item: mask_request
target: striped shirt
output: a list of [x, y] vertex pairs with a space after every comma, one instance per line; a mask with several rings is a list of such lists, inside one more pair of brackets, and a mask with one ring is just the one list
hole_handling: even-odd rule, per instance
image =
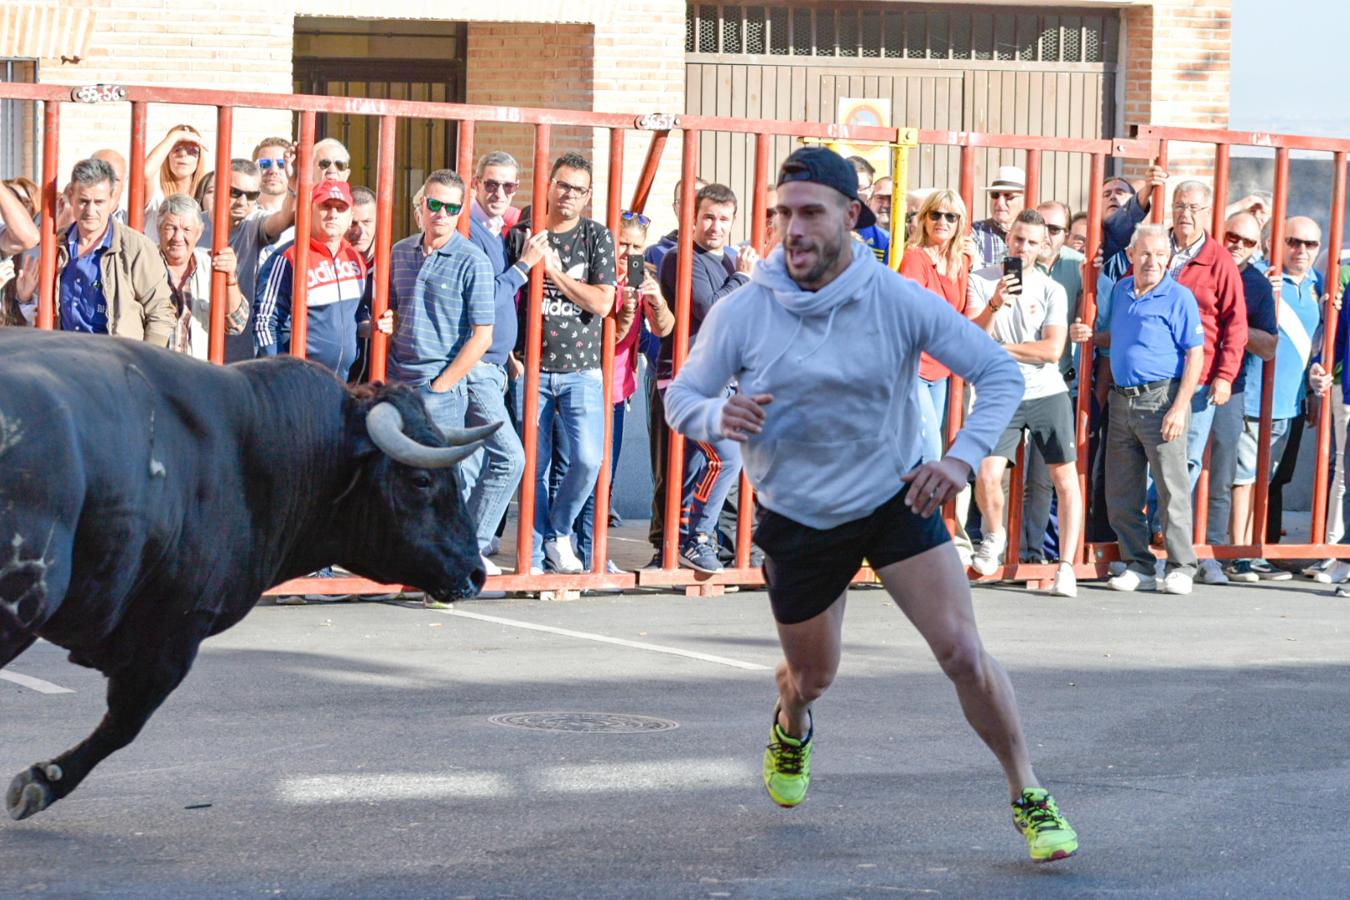
[[435, 378], [453, 361], [471, 335], [474, 326], [494, 324], [494, 272], [486, 255], [456, 231], [445, 245], [427, 255], [420, 232], [400, 241], [391, 248], [389, 306], [398, 312], [389, 361], [389, 381], [420, 386]]

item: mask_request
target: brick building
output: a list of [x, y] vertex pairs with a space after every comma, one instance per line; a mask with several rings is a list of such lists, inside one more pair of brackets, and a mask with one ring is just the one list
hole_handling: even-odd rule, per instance
[[[62, 84], [129, 83], [454, 101], [505, 106], [549, 106], [613, 112], [677, 112], [834, 121], [841, 97], [879, 98], [890, 106], [892, 125], [1105, 138], [1125, 134], [1132, 123], [1227, 126], [1231, 2], [1218, 0], [1037, 4], [1012, 0], [1000, 4], [867, 2], [686, 3], [682, 0], [523, 0], [497, 6], [412, 0], [387, 5], [365, 0], [200, 0], [188, 7], [156, 0], [43, 0], [0, 4], [0, 77]], [[107, 108], [69, 105], [63, 119], [62, 169], [96, 146], [126, 146], [129, 118]], [[454, 127], [407, 122], [399, 130], [401, 194], [429, 168], [454, 163]], [[12, 102], [0, 110], [0, 168], [6, 176], [33, 169], [37, 140], [35, 110]], [[700, 172], [744, 187], [751, 158], [749, 139], [707, 134], [700, 147]], [[374, 182], [374, 128], [361, 117], [320, 117], [319, 132], [344, 139], [354, 152], [357, 181]], [[1081, 200], [1087, 161], [1053, 153], [1043, 161], [1043, 179], [1072, 203]], [[245, 154], [262, 135], [292, 132], [285, 114], [243, 110], [235, 116], [234, 149]], [[955, 154], [941, 148], [923, 148], [911, 161], [912, 184], [955, 183]], [[177, 122], [190, 122], [210, 136], [215, 122], [211, 109], [153, 107], [148, 120], [151, 143]], [[523, 126], [480, 126], [477, 148], [504, 147], [528, 163], [531, 132]], [[555, 145], [587, 151], [604, 173], [608, 138], [586, 129], [556, 129]], [[631, 190], [646, 144], [635, 134], [626, 147], [626, 182]], [[673, 145], [654, 194], [661, 214], [676, 171]], [[989, 166], [1018, 160], [995, 152], [980, 159], [980, 178]], [[1176, 149], [1174, 169], [1201, 163]], [[597, 183], [596, 209], [604, 208], [603, 184]]]

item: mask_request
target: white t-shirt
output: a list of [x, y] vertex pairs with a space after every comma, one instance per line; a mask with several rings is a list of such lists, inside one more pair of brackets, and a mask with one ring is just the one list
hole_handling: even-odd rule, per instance
[[[1023, 292], [994, 313], [991, 335], [999, 344], [1015, 344], [1042, 340], [1046, 326], [1057, 326], [1067, 329], [1067, 302], [1064, 288], [1034, 267], [1023, 270]], [[1056, 361], [1040, 364], [1018, 363], [1025, 382], [1024, 400], [1036, 399], [1068, 391]], [[970, 273], [966, 315], [973, 319], [985, 310], [1003, 275], [1002, 266], [990, 266]]]

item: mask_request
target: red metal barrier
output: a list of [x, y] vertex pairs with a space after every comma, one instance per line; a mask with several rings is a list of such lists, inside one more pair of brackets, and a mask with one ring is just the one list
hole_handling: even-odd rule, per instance
[[[132, 222], [140, 220], [145, 198], [145, 121], [150, 103], [205, 105], [217, 107], [215, 250], [228, 241], [229, 136], [236, 106], [299, 112], [296, 266], [291, 319], [293, 353], [303, 357], [307, 335], [306, 280], [315, 117], [318, 113], [374, 116], [380, 120], [373, 318], [387, 309], [397, 123], [404, 118], [455, 121], [459, 129], [459, 168], [467, 179], [472, 171], [476, 122], [510, 122], [534, 127], [532, 228], [545, 228], [552, 126], [606, 128], [610, 138], [606, 221], [617, 232], [621, 200], [624, 138], [630, 130], [651, 131], [651, 140], [629, 207], [640, 212], [647, 202], [670, 130], [682, 130], [682, 185], [673, 362], [677, 370], [688, 353], [694, 202], [698, 136], [706, 130], [754, 136], [755, 159], [750, 242], [764, 250], [765, 186], [768, 182], [772, 135], [818, 140], [897, 142], [900, 130], [710, 117], [647, 117], [574, 111], [180, 89], [127, 87], [121, 97], [131, 102], [131, 145], [128, 193]], [[536, 266], [528, 283], [523, 435], [526, 463], [520, 494], [515, 573], [491, 578], [489, 590], [546, 590], [667, 584], [714, 592], [725, 584], [762, 584], [762, 573], [750, 567], [753, 497], [748, 480], [742, 474], [735, 566], [714, 577], [677, 568], [684, 437], [671, 433], [662, 569], [616, 575], [606, 574], [614, 337], [613, 318], [605, 320], [602, 362], [605, 404], [604, 458], [597, 486], [593, 571], [574, 575], [530, 575], [537, 472], [550, 461], [537, 459], [543, 272]], [[1040, 198], [1042, 153], [1082, 153], [1091, 156], [1088, 258], [1079, 317], [1090, 324], [1096, 315], [1096, 272], [1090, 262], [1101, 239], [1099, 190], [1109, 157], [1167, 163], [1168, 141], [1213, 143], [1217, 153], [1215, 231], [1220, 227], [1229, 145], [1276, 147], [1276, 236], [1282, 237], [1289, 149], [1328, 150], [1336, 154], [1337, 174], [1331, 229], [1331, 246], [1338, 246], [1343, 224], [1347, 141], [1147, 127], [1131, 140], [1093, 140], [920, 130], [919, 144], [959, 147], [961, 196], [974, 213], [977, 149], [1015, 150], [1025, 154], [1027, 204]], [[70, 89], [51, 85], [4, 84], [0, 96], [44, 103], [43, 191], [48, 209], [55, 209], [61, 105], [72, 100]], [[1253, 547], [1201, 547], [1202, 554], [1220, 556], [1350, 556], [1350, 550], [1322, 546], [1319, 532], [1311, 545], [1270, 545], [1259, 530]], [[56, 238], [51, 216], [43, 220], [38, 327], [55, 327]], [[1083, 344], [1076, 419], [1080, 485], [1087, 498], [1087, 422], [1093, 370], [1091, 343]], [[1049, 580], [1053, 567], [1020, 565], [1016, 560], [1021, 504], [1020, 474], [1009, 501], [1009, 562], [994, 578]], [[355, 579], [302, 580], [275, 588], [274, 593], [371, 591], [388, 589]], [[1330, 433], [1329, 399], [1324, 399], [1319, 433], [1315, 527], [1325, 523], [1325, 472]], [[212, 282], [211, 358], [219, 361], [223, 354], [225, 292], [223, 275]], [[1082, 544], [1071, 553], [1081, 574], [1100, 573], [1115, 547]], [[961, 426], [966, 392], [960, 378], [951, 377], [947, 434], [949, 442]], [[375, 332], [371, 344], [371, 377], [385, 377], [388, 338]], [[1154, 191], [1154, 220], [1163, 222], [1166, 202], [1161, 187]], [[1259, 481], [1257, 527], [1262, 529], [1268, 489]], [[1329, 314], [1323, 350], [1333, 347], [1335, 316]], [[1262, 435], [1269, 435], [1269, 393], [1263, 398]], [[1335, 252], [1331, 254], [1327, 284], [1335, 294]], [[1262, 471], [1268, 471], [1269, 441], [1261, 441]], [[1277, 265], [1283, 250], [1277, 239], [1272, 255]], [[943, 514], [954, 527], [954, 511], [949, 503]], [[466, 232], [471, 218], [464, 214], [459, 225]], [[1199, 518], [1196, 537], [1203, 538], [1203, 518]]]

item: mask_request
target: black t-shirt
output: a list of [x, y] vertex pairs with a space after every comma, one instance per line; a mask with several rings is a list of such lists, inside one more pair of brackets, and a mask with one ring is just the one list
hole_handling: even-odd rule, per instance
[[[600, 368], [602, 317], [584, 310], [545, 278], [542, 304], [543, 324], [541, 370], [548, 372], [569, 372]], [[583, 218], [569, 232], [548, 234], [550, 245], [558, 254], [564, 272], [572, 278], [590, 285], [614, 285], [616, 280], [615, 248], [613, 238], [608, 228], [593, 219]], [[508, 264], [514, 264], [521, 254], [529, 232], [528, 222], [522, 222], [508, 232], [506, 240]], [[523, 288], [518, 300], [521, 340], [527, 335], [528, 286]]]

